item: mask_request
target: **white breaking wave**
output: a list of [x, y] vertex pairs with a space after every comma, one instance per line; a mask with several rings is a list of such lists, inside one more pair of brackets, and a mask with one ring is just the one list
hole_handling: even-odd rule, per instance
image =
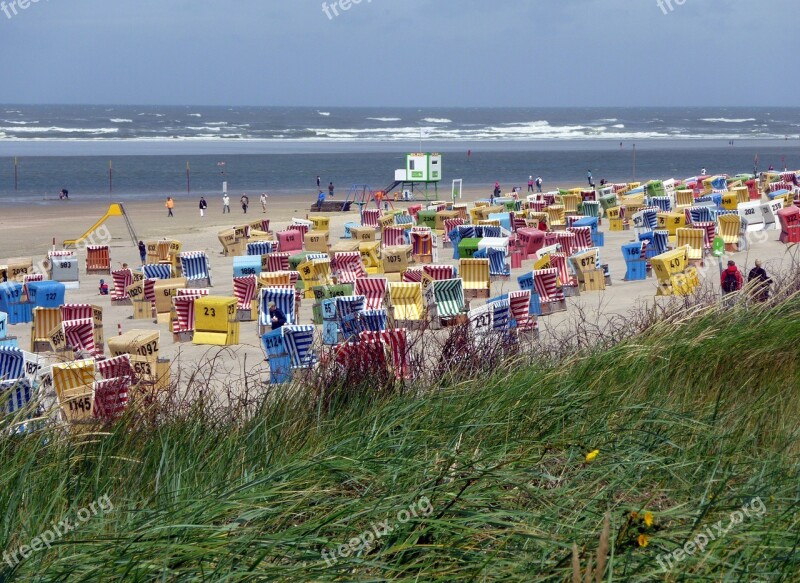
[[210, 126], [224, 126], [228, 125], [227, 122], [208, 122], [207, 125]]
[[73, 128], [51, 127], [0, 127], [0, 131], [4, 131], [18, 133], [73, 133], [96, 134], [107, 134], [116, 133], [120, 130], [117, 128]]
[[429, 123], [442, 124], [447, 124], [452, 123], [452, 120], [445, 118], [424, 118], [422, 121]]
[[133, 120], [129, 119], [119, 118], [113, 118], [109, 120], [109, 121], [113, 123], [133, 123]]
[[196, 117], [201, 118], [202, 116], [202, 114], [198, 113], [192, 113], [187, 115], [191, 117]]
[[712, 123], [743, 123], [755, 121], [757, 120], [754, 118], [742, 118], [738, 119], [722, 118], [702, 118], [699, 120]]
[[371, 120], [383, 122], [392, 122], [401, 121], [401, 118], [385, 117], [369, 117], [366, 119]]
[[618, 119], [616, 118], [603, 118], [603, 119], [596, 120], [601, 123], [614, 123], [618, 121]]
[[222, 129], [218, 126], [187, 126], [185, 129], [193, 131], [211, 131], [218, 132]]
[[27, 125], [39, 123], [39, 121], [19, 121], [7, 120], [3, 120], [4, 123], [7, 123], [15, 125]]
[[623, 124], [616, 124], [611, 127], [618, 129], [624, 129], [625, 127], [625, 125]]
[[321, 116], [328, 117], [332, 114], [329, 112], [328, 112], [317, 111], [317, 113]]

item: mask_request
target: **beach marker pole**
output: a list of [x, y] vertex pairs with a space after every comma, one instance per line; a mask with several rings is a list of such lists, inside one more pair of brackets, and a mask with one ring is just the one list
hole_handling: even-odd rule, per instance
[[190, 186], [190, 165], [188, 161], [186, 163], [186, 167], [187, 187], [187, 193], [191, 193]]
[[118, 336], [122, 336], [122, 330], [121, 323], [118, 323]]
[[113, 171], [112, 162], [113, 161], [109, 160], [109, 194], [111, 194], [113, 190]]
[[18, 189], [18, 160], [16, 156], [14, 158], [14, 190], [17, 191]]

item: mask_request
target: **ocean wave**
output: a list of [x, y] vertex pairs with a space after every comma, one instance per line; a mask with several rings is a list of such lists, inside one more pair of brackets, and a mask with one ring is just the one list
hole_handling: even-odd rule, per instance
[[133, 123], [133, 120], [129, 119], [119, 118], [111, 118], [109, 121], [113, 123]]
[[329, 117], [331, 114], [332, 113], [328, 112], [317, 111], [317, 113], [321, 116], [325, 117]]
[[194, 131], [211, 131], [218, 132], [222, 129], [218, 126], [188, 126], [184, 129]]
[[226, 126], [229, 124], [226, 122], [209, 122], [208, 121], [207, 126]]
[[423, 121], [428, 123], [441, 124], [447, 124], [452, 123], [452, 120], [445, 118], [423, 118], [422, 122]]
[[194, 117], [201, 118], [202, 116], [202, 114], [198, 113], [191, 113], [187, 115], [190, 117]]
[[73, 133], [96, 134], [109, 134], [116, 133], [120, 130], [117, 128], [74, 128], [52, 127], [0, 127], [0, 131], [18, 133]]
[[610, 127], [618, 129], [624, 129], [625, 127], [625, 125], [623, 124], [616, 124]]
[[736, 119], [724, 118], [702, 118], [699, 120], [712, 123], [743, 123], [755, 121], [757, 120], [754, 118], [740, 118]]
[[603, 119], [596, 120], [601, 123], [614, 123], [618, 121], [618, 119], [616, 118], [603, 118]]
[[41, 123], [38, 121], [23, 121], [5, 120], [1, 120], [5, 123], [7, 123], [15, 125], [28, 125], [32, 124]]
[[401, 118], [385, 117], [369, 117], [366, 119], [370, 120], [384, 122], [392, 122], [401, 121]]

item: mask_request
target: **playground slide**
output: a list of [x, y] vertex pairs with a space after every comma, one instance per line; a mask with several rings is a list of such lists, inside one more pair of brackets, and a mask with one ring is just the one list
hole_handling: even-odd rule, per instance
[[93, 225], [82, 235], [78, 238], [73, 240], [65, 240], [63, 243], [64, 248], [76, 247], [80, 243], [89, 238], [93, 232], [97, 230], [106, 220], [112, 217], [122, 217], [124, 218], [134, 245], [137, 244], [135, 232], [126, 214], [122, 203], [115, 203], [110, 205], [108, 210], [102, 218]]

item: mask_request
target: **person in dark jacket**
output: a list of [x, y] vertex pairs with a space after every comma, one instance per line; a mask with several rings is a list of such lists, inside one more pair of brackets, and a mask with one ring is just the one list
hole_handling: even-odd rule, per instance
[[738, 291], [742, 289], [744, 281], [741, 273], [733, 260], [729, 260], [727, 269], [721, 273], [721, 286], [723, 295]]
[[763, 268], [761, 261], [757, 259], [755, 262], [755, 267], [748, 273], [748, 282], [753, 284], [753, 297], [757, 300], [763, 302], [767, 301], [769, 296], [769, 287], [772, 282]]
[[140, 255], [141, 263], [144, 264], [146, 263], [147, 251], [146, 246], [143, 241], [140, 240], [138, 244], [139, 253]]
[[286, 324], [286, 317], [284, 313], [278, 308], [274, 302], [270, 302], [268, 305], [272, 331], [280, 328]]
[[207, 208], [207, 201], [203, 198], [205, 197], [201, 197], [199, 202], [199, 206], [200, 216], [203, 217], [204, 213]]

